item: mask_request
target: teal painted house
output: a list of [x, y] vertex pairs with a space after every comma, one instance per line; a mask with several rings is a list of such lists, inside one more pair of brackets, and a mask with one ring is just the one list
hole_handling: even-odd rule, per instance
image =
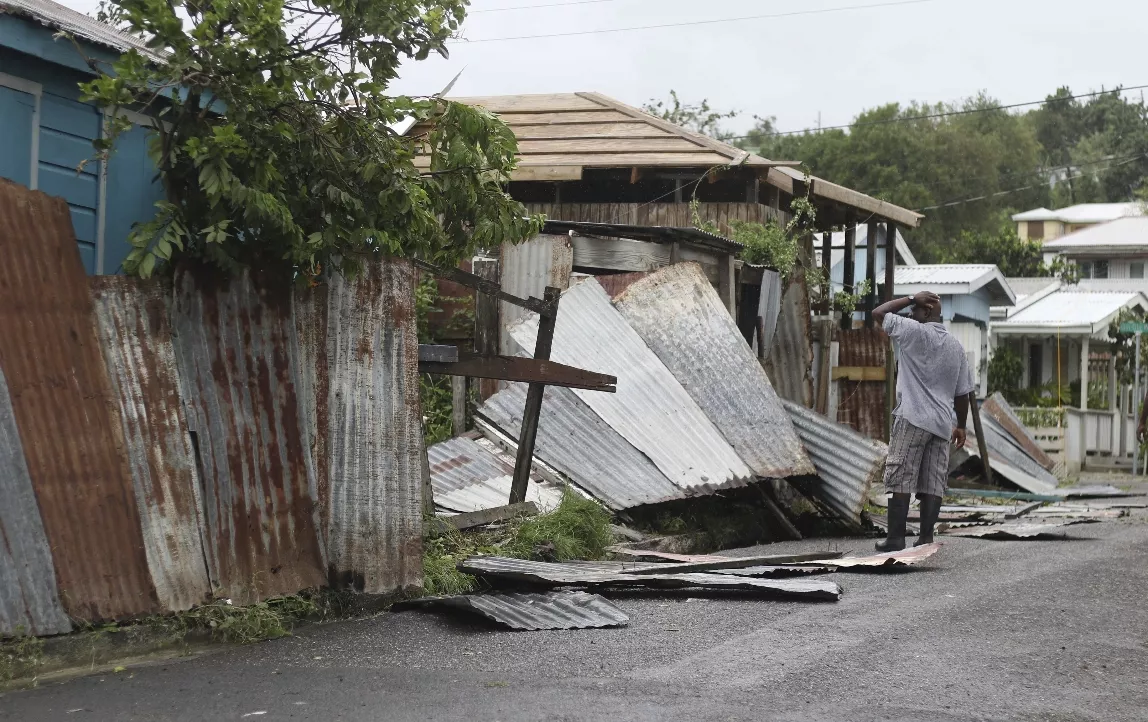
[[[89, 274], [116, 274], [130, 249], [126, 239], [134, 222], [149, 220], [154, 214], [154, 202], [162, 198], [162, 189], [146, 150], [147, 116], [122, 111], [133, 123], [132, 129], [120, 137], [108, 162], [85, 161], [94, 157], [92, 142], [103, 132], [105, 116], [97, 107], [80, 102], [78, 84], [95, 76], [87, 61], [111, 62], [132, 46], [148, 54], [142, 41], [50, 0], [0, 0], [0, 176], [65, 199], [69, 205], [82, 261]], [[53, 38], [61, 30], [74, 38]]]

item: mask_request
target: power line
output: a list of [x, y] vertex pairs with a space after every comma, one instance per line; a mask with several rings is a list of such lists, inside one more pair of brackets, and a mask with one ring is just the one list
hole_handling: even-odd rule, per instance
[[[988, 199], [1036, 188], [1045, 184], [1034, 184], [997, 192], [916, 209], [919, 212], [940, 209]], [[1096, 170], [1091, 173], [1081, 173], [1067, 177], [1063, 180], [1071, 180], [1083, 177], [1087, 175], [1094, 175], [1106, 172], [1120, 166], [1126, 165], [1148, 156], [1144, 154], [1137, 154], [1120, 162], [1116, 162], [1105, 168]]]
[[565, 2], [559, 2], [531, 5], [499, 7], [483, 9], [469, 10], [467, 14], [471, 15], [479, 13], [515, 11], [568, 6], [613, 2], [616, 0], [570, 0]]
[[764, 133], [754, 133], [738, 136], [725, 136], [725, 140], [734, 140], [799, 134], [829, 130], [846, 129], [941, 118], [945, 117], [967, 115], [1038, 105], [1065, 100], [1071, 100], [1147, 88], [1148, 85], [1137, 85], [1055, 98], [981, 108], [977, 108], [943, 112], [917, 116], [899, 117], [832, 126], [824, 126], [818, 129], [808, 128], [799, 130], [779, 131]]
[[895, 1], [863, 5], [843, 6], [839, 7], [730, 18], [714, 19], [621, 28], [603, 29], [493, 38], [483, 38], [471, 40], [462, 39], [458, 42], [479, 43], [567, 37], [673, 28], [748, 21], [825, 14], [839, 12], [912, 5], [934, 2], [939, 0], [895, 0]]

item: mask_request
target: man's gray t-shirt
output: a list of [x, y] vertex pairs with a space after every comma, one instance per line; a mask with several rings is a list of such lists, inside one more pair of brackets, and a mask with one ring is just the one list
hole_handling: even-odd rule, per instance
[[897, 344], [899, 366], [897, 384], [898, 403], [893, 415], [904, 418], [907, 422], [940, 437], [948, 439], [956, 425], [954, 398], [972, 392], [974, 386], [963, 347], [942, 323], [920, 323], [912, 319], [890, 313], [885, 316], [883, 328]]

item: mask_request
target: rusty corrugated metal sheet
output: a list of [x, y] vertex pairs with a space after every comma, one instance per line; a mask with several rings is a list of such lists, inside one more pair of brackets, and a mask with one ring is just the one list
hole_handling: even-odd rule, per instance
[[60, 603], [53, 562], [26, 463], [4, 375], [0, 369], [0, 506], [0, 537], [4, 542], [0, 547], [0, 637], [20, 634], [37, 635], [71, 632], [71, 625]]
[[60, 597], [70, 616], [91, 620], [117, 618], [156, 611], [159, 606], [149, 572], [118, 412], [97, 338], [87, 280], [79, 258], [66, 202], [0, 179], [0, 252], [6, 260], [0, 272], [0, 367], [7, 377], [14, 415], [48, 541], [52, 549]]
[[[885, 436], [886, 381], [852, 381], [843, 379], [838, 381], [838, 407], [837, 420], [871, 439], [883, 440]], [[884, 331], [878, 328], [867, 329], [838, 330], [839, 350], [838, 367], [885, 367], [889, 340]]]
[[866, 437], [811, 410], [786, 400], [785, 407], [817, 471], [819, 482], [812, 485], [808, 490], [845, 519], [855, 524], [860, 524], [860, 518], [870, 487], [881, 480], [888, 451], [886, 444]]
[[[545, 390], [536, 439], [535, 457], [554, 467], [574, 484], [613, 509], [619, 510], [686, 497], [686, 491], [674, 485], [650, 460], [607, 424], [569, 388], [549, 386]], [[506, 389], [491, 397], [476, 413], [479, 418], [491, 424], [507, 436], [516, 440], [520, 432], [527, 391], [527, 384], [513, 383]]]
[[1006, 431], [1011, 435], [1026, 453], [1045, 469], [1050, 472], [1055, 468], [1055, 463], [1035, 440], [1027, 428], [1015, 413], [1001, 393], [997, 392], [983, 401], [981, 408], [982, 412], [990, 416]]
[[624, 318], [667, 367], [752, 471], [761, 478], [781, 478], [811, 474], [815, 471], [776, 392], [725, 307], [697, 264], [684, 263], [664, 268], [631, 285], [613, 302]]
[[[573, 250], [569, 236], [541, 234], [525, 242], [515, 245], [503, 243], [500, 254], [500, 277], [503, 290], [521, 298], [535, 297], [541, 299], [547, 286], [568, 289], [573, 261]], [[512, 324], [526, 317], [529, 313], [526, 309], [501, 301], [500, 308], [502, 329], [500, 335], [501, 354], [514, 355], [518, 350], [506, 330]]]
[[329, 289], [328, 320], [329, 396], [329, 450], [330, 499], [327, 544], [331, 581], [370, 593], [383, 593], [422, 584], [422, 444], [418, 373], [418, 344], [414, 304], [415, 270], [409, 262], [397, 259], [382, 259], [370, 262], [355, 279], [332, 278]]
[[641, 271], [637, 272], [595, 275], [595, 277], [598, 281], [604, 290], [611, 298], [615, 298], [629, 287], [633, 283], [649, 275], [649, 271]]
[[[754, 474], [663, 363], [626, 322], [594, 278], [584, 279], [563, 293], [559, 307], [551, 358], [555, 361], [618, 377], [616, 394], [578, 390], [574, 391], [595, 413], [644, 454], [676, 485], [692, 494], [743, 486], [754, 480]], [[511, 328], [511, 335], [522, 348], [534, 349], [538, 323], [536, 315]]]
[[199, 485], [192, 448], [180, 397], [180, 387], [169, 321], [170, 285], [158, 282], [146, 282], [122, 276], [98, 276], [91, 279], [98, 334], [109, 375], [118, 403], [148, 564], [160, 604], [167, 611], [185, 610], [211, 596], [201, 536]]
[[[502, 458], [470, 438], [458, 437], [427, 447], [435, 505], [456, 512], [469, 512], [506, 505], [509, 499], [515, 460]], [[525, 500], [535, 503], [541, 511], [553, 510], [561, 502], [563, 490], [550, 484], [541, 483], [537, 475], [532, 473], [529, 480]]]
[[248, 271], [221, 281], [215, 269], [189, 265], [176, 271], [172, 321], [186, 412], [203, 484], [204, 542], [212, 584], [218, 593], [242, 603], [323, 584], [325, 576], [316, 520], [314, 469], [305, 421], [301, 416], [298, 347], [292, 315], [292, 296], [289, 281], [277, 287], [253, 282]]
[[813, 404], [811, 311], [804, 271], [799, 267], [794, 270], [782, 297], [771, 348], [767, 358], [766, 369], [776, 391], [780, 397], [810, 408]]

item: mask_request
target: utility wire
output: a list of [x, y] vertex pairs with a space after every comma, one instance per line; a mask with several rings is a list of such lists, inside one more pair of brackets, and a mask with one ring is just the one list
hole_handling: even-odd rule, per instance
[[[962, 199], [916, 209], [917, 212], [951, 207], [988, 199], [1036, 188], [1046, 184], [1039, 183], [1001, 191], [974, 197]], [[1071, 180], [1083, 177], [1087, 175], [1097, 175], [1112, 170], [1117, 167], [1129, 164], [1137, 160], [1148, 156], [1144, 154], [1139, 154], [1104, 168], [1089, 173], [1081, 173], [1067, 177], [1063, 180]]]
[[725, 140], [733, 140], [790, 135], [818, 132], [826, 130], [848, 129], [946, 117], [968, 115], [1044, 104], [1066, 100], [1070, 100], [1148, 88], [1148, 85], [1137, 85], [1055, 98], [988, 107], [943, 112], [917, 116], [899, 117], [817, 128], [807, 128], [799, 130], [779, 131], [764, 133], [755, 133], [738, 136], [726, 136]]
[[471, 15], [479, 13], [502, 12], [557, 7], [613, 2], [616, 0], [570, 0], [566, 2], [559, 2], [531, 5], [501, 7], [482, 9], [468, 10], [467, 14]]
[[474, 40], [461, 39], [457, 42], [481, 43], [582, 36], [588, 35], [621, 33], [626, 32], [706, 25], [768, 19], [825, 14], [839, 12], [913, 5], [934, 2], [939, 0], [895, 0], [895, 1], [863, 5], [844, 6], [811, 10], [794, 11], [782, 13], [671, 23], [653, 25], [565, 32], [531, 35], [473, 39]]

